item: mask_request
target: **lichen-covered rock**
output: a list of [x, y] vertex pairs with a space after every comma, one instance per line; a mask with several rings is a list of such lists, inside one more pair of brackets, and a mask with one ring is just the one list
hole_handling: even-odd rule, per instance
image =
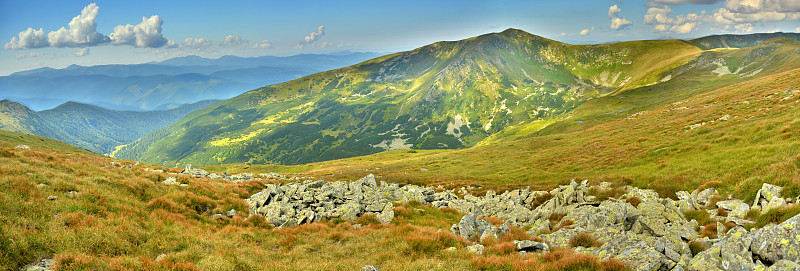
[[557, 247], [569, 247], [569, 241], [576, 235], [587, 231], [584, 229], [579, 227], [573, 229], [563, 228], [559, 230], [549, 234], [540, 235], [541, 238], [548, 241], [552, 246]]
[[628, 247], [619, 252], [614, 258], [627, 263], [633, 270], [640, 271], [647, 271], [668, 270], [674, 267], [676, 263], [673, 262], [664, 255], [648, 245], [644, 242], [640, 242], [636, 244]]
[[482, 255], [483, 254], [484, 246], [480, 244], [474, 244], [476, 245], [467, 246], [466, 249], [468, 252], [473, 253], [478, 255]]
[[779, 186], [763, 183], [761, 189], [757, 192], [752, 206], [755, 208], [763, 211], [769, 202], [775, 197], [780, 197], [780, 193], [783, 188]]
[[711, 198], [714, 196], [718, 195], [718, 191], [714, 188], [708, 188], [701, 191], [699, 192], [696, 190], [692, 193], [695, 203], [700, 206], [695, 206], [696, 208], [705, 207], [709, 204], [711, 203]]
[[780, 260], [765, 270], [770, 271], [800, 271], [800, 265], [799, 263], [786, 260]]
[[180, 185], [181, 183], [174, 177], [167, 177], [163, 182], [164, 184], [171, 185]]
[[752, 243], [749, 248], [753, 253], [755, 258], [759, 259], [765, 262], [774, 263], [783, 260], [787, 260], [795, 262], [800, 262], [800, 215], [797, 215], [777, 225], [771, 224], [754, 232]]

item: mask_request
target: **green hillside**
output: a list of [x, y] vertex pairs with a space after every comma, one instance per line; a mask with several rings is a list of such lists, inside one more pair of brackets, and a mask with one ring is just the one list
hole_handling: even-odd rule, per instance
[[[690, 190], [707, 183], [716, 185], [722, 194], [731, 193], [737, 197], [752, 201], [753, 193], [765, 182], [786, 187], [787, 197], [800, 195], [800, 120], [795, 116], [800, 116], [800, 53], [800, 43], [783, 39], [777, 39], [758, 46], [737, 51], [707, 52], [697, 59], [744, 60], [759, 55], [759, 59], [771, 59], [770, 65], [759, 67], [769, 62], [755, 61], [737, 74], [718, 75], [713, 72], [717, 64], [702, 65], [691, 64], [684, 68], [691, 69], [667, 82], [598, 98], [581, 104], [567, 115], [537, 132], [529, 132], [536, 127], [521, 126], [497, 134], [478, 146], [459, 150], [397, 150], [366, 156], [295, 166], [253, 165], [219, 165], [209, 169], [232, 172], [295, 172], [330, 180], [349, 180], [367, 173], [409, 183], [455, 187], [470, 185], [487, 189], [506, 189], [529, 186], [545, 189], [572, 179], [602, 180], [656, 189], [663, 197], [673, 197], [676, 190]], [[763, 72], [749, 76], [755, 66]]]
[[226, 163], [297, 164], [350, 157], [397, 149], [449, 149], [473, 146], [495, 133], [517, 126], [558, 120], [586, 101], [618, 91], [656, 83], [664, 79], [663, 74], [693, 61], [702, 51], [689, 43], [677, 40], [642, 41], [595, 45], [569, 45], [513, 29], [454, 42], [439, 42], [410, 51], [381, 57], [348, 67], [316, 74], [291, 81], [258, 89], [192, 113], [166, 128], [154, 132], [118, 151], [115, 156], [167, 165], [186, 164], [205, 165]]
[[113, 152], [116, 146], [129, 143], [156, 129], [164, 127], [190, 112], [208, 105], [216, 101], [203, 101], [178, 107], [174, 109], [159, 111], [117, 111], [90, 105], [73, 102], [68, 102], [52, 109], [41, 111], [33, 111], [21, 104], [4, 99], [0, 103], [0, 130], [5, 130], [38, 135], [55, 139], [101, 154]]
[[0, 130], [0, 143], [2, 143], [3, 147], [9, 149], [14, 148], [18, 145], [27, 145], [31, 148], [37, 149], [56, 150], [67, 153], [75, 153], [93, 155], [98, 155], [96, 154], [84, 149], [70, 145], [66, 143], [40, 136], [3, 130]]

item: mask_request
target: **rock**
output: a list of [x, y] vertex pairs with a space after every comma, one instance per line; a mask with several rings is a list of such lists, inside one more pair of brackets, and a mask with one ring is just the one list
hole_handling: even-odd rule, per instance
[[163, 181], [164, 184], [171, 185], [180, 185], [181, 183], [174, 177], [168, 177], [167, 179]]
[[225, 218], [226, 217], [221, 214], [214, 214], [210, 216], [210, 219], [215, 220], [221, 220]]
[[377, 219], [383, 224], [390, 224], [392, 221], [395, 215], [393, 210], [391, 209], [387, 209], [389, 210], [385, 210], [377, 215]]
[[57, 200], [57, 197], [53, 195], [49, 195], [47, 198], [47, 200], [53, 201]]
[[234, 209], [230, 209], [232, 210], [227, 211], [225, 215], [228, 217], [232, 217], [236, 215], [237, 213], [238, 212]]
[[459, 223], [457, 228], [458, 230], [457, 234], [468, 239], [479, 234], [477, 229], [475, 217], [470, 214], [463, 216]]
[[79, 193], [76, 191], [70, 191], [66, 193], [69, 198], [75, 198], [77, 197]]
[[708, 188], [696, 194], [697, 195], [695, 198], [695, 203], [699, 204], [701, 206], [694, 206], [697, 207], [706, 207], [707, 205], [711, 203], [711, 198], [714, 196], [718, 195], [717, 189], [713, 188]]
[[374, 266], [370, 265], [368, 265], [363, 267], [363, 271], [380, 271], [379, 269]]
[[785, 200], [781, 197], [775, 196], [773, 196], [766, 205], [767, 206], [762, 206], [762, 212], [766, 212], [770, 210], [779, 208], [787, 204]]
[[781, 260], [787, 260], [795, 262], [800, 262], [800, 215], [797, 215], [777, 225], [772, 224], [768, 225], [761, 229], [755, 231], [753, 235], [752, 243], [750, 247], [754, 257], [766, 263], [775, 263]]
[[773, 197], [780, 197], [780, 193], [783, 188], [779, 186], [772, 185], [767, 183], [763, 183], [761, 188], [756, 194], [756, 196], [752, 205], [755, 208], [763, 211], [764, 207], [771, 201]]
[[794, 262], [786, 260], [780, 260], [768, 268], [767, 271], [800, 271], [800, 265], [796, 262]]
[[546, 252], [550, 251], [549, 247], [546, 243], [540, 242], [536, 242], [528, 240], [524, 240], [518, 241], [519, 240], [514, 240], [514, 242], [515, 246], [518, 251], [533, 252]]
[[43, 188], [48, 186], [48, 185], [44, 183], [40, 183], [36, 186], [39, 188]]
[[623, 249], [615, 258], [627, 263], [631, 268], [632, 270], [643, 271], [645, 270], [652, 271], [668, 269], [672, 268], [676, 264], [665, 256], [643, 242], [640, 242], [633, 246]]
[[468, 252], [473, 253], [478, 255], [482, 255], [484, 248], [484, 246], [480, 244], [474, 244], [476, 245], [467, 246], [466, 249]]
[[30, 146], [26, 145], [19, 145], [15, 146], [15, 149], [17, 149], [30, 150], [31, 149]]
[[21, 271], [47, 271], [52, 270], [52, 268], [55, 262], [54, 259], [46, 258], [45, 258], [32, 263], [25, 266], [19, 269]]
[[182, 174], [191, 175], [189, 176], [198, 177], [205, 177], [209, 175], [210, 174], [206, 170], [193, 168], [192, 169], [191, 164], [187, 164], [183, 171], [179, 172]]

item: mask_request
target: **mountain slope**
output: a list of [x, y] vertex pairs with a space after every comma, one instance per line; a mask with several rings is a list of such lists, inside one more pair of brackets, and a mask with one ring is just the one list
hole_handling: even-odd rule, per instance
[[184, 163], [203, 164], [234, 163], [262, 163], [295, 164], [349, 157], [394, 149], [460, 148], [474, 145], [493, 133], [532, 121], [552, 119], [568, 112], [588, 99], [623, 89], [655, 83], [664, 78], [660, 74], [686, 64], [703, 51], [688, 43], [676, 40], [646, 41], [611, 44], [574, 46], [546, 39], [518, 30], [511, 29], [454, 42], [439, 42], [410, 51], [377, 58], [352, 66], [307, 76], [296, 80], [257, 89], [188, 115], [173, 125], [149, 135], [116, 153], [120, 157], [164, 164]]
[[203, 101], [178, 107], [170, 110], [141, 112], [135, 111], [117, 111], [74, 102], [69, 102], [52, 109], [36, 112], [18, 103], [3, 99], [0, 103], [0, 129], [38, 135], [60, 140], [73, 145], [98, 153], [111, 153], [116, 146], [126, 144], [152, 131], [166, 126], [190, 112], [206, 106], [217, 101]]
[[708, 36], [688, 41], [691, 43], [704, 50], [707, 50], [721, 48], [737, 48], [752, 47], [762, 43], [770, 39], [778, 37], [784, 37], [796, 40], [800, 40], [800, 33], [790, 33], [777, 32], [773, 33], [759, 33], [738, 35], [730, 34]]

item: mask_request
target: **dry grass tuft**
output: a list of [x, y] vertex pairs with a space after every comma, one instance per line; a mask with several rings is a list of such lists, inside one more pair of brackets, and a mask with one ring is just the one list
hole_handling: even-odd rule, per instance
[[587, 233], [583, 232], [576, 235], [572, 237], [569, 241], [570, 248], [571, 247], [598, 247], [602, 245], [598, 240], [591, 235]]
[[634, 207], [638, 207], [638, 205], [642, 202], [640, 198], [634, 196], [626, 199], [625, 202], [627, 202], [634, 206]]

